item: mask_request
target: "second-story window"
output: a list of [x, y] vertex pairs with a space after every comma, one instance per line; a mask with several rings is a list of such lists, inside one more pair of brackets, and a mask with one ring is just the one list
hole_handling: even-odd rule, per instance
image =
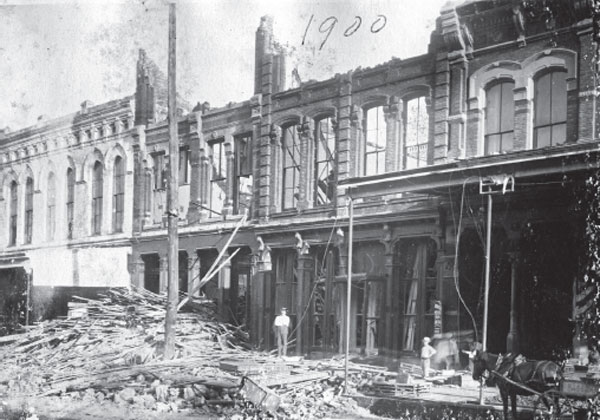
[[162, 190], [166, 188], [167, 176], [165, 162], [165, 153], [159, 153], [152, 155], [153, 161], [154, 188], [156, 190]]
[[493, 154], [512, 150], [514, 137], [514, 94], [513, 92], [515, 84], [513, 81], [502, 81], [489, 86], [486, 90], [485, 131], [484, 155]]
[[25, 243], [29, 245], [32, 241], [33, 225], [33, 197], [34, 193], [33, 188], [33, 180], [30, 176], [26, 181], [25, 200]]
[[190, 161], [189, 154], [190, 156], [190, 151], [188, 147], [182, 147], [179, 151], [179, 168], [178, 166], [179, 174], [178, 181], [180, 185], [188, 184], [190, 181], [189, 177], [190, 171]]
[[251, 211], [251, 206], [253, 193], [252, 188], [252, 183], [253, 179], [252, 174], [252, 137], [251, 133], [235, 137], [235, 156], [236, 178], [236, 184], [234, 190], [234, 209], [237, 214], [243, 214]]
[[18, 207], [18, 185], [16, 181], [12, 181], [10, 188], [10, 209], [9, 232], [9, 246], [13, 246], [16, 245], [17, 239], [17, 229]]
[[539, 148], [561, 144], [566, 141], [567, 98], [566, 71], [553, 71], [544, 74], [535, 80], [534, 113], [534, 125], [533, 148]]
[[46, 213], [47, 220], [46, 233], [48, 242], [54, 239], [56, 219], [56, 185], [55, 176], [53, 172], [51, 172], [48, 177], [47, 196], [47, 215]]
[[283, 156], [282, 187], [282, 209], [291, 209], [296, 207], [298, 199], [300, 179], [300, 158], [301, 156], [297, 125], [293, 124], [282, 129], [282, 137], [281, 144]]
[[101, 233], [102, 217], [103, 193], [103, 170], [101, 161], [96, 161], [93, 167], [92, 178], [92, 234], [97, 235]]
[[335, 133], [331, 116], [316, 121], [315, 127], [315, 151], [314, 202], [316, 206], [322, 205], [330, 203], [335, 192], [336, 168], [335, 169], [336, 159], [336, 150]]
[[365, 124], [364, 128], [365, 136], [364, 175], [371, 175], [380, 174], [385, 172], [385, 165], [386, 139], [387, 135], [386, 130], [386, 126], [383, 106], [379, 106], [368, 109], [366, 112]]
[[209, 144], [211, 152], [210, 162], [211, 164], [210, 168], [211, 174], [210, 182], [209, 207], [209, 217], [220, 217], [221, 215], [226, 196], [226, 162], [224, 154], [224, 143], [222, 139]]
[[125, 179], [125, 171], [123, 159], [119, 156], [115, 160], [114, 164], [113, 181], [113, 232], [123, 232], [124, 201]]
[[427, 166], [429, 135], [429, 118], [425, 96], [421, 96], [405, 101], [404, 112], [404, 151], [405, 161], [404, 165], [405, 169], [409, 169]]
[[67, 191], [66, 210], [67, 234], [68, 239], [73, 239], [74, 217], [74, 197], [75, 181], [74, 170], [68, 167], [66, 181], [67, 179]]

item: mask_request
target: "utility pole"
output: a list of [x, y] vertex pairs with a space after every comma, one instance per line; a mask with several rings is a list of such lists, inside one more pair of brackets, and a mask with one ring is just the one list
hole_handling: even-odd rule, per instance
[[178, 217], [178, 161], [179, 143], [177, 133], [176, 90], [176, 8], [175, 3], [169, 3], [169, 40], [168, 63], [168, 112], [169, 134], [169, 146], [167, 198], [168, 233], [168, 294], [165, 324], [165, 348], [164, 359], [172, 359], [175, 355], [175, 326], [177, 314], [178, 298]]
[[345, 360], [344, 391], [344, 392], [348, 394], [348, 364], [350, 345], [350, 330], [351, 308], [351, 296], [352, 274], [353, 242], [353, 215], [354, 205], [353, 198], [348, 194], [349, 208], [349, 233], [348, 242], [347, 285], [346, 308], [346, 327]]
[[[487, 195], [487, 212], [486, 235], [485, 275], [484, 286], [484, 310], [483, 321], [482, 344], [482, 350], [487, 352], [488, 318], [490, 279], [491, 248], [492, 228], [492, 211], [493, 205], [492, 194], [506, 194], [506, 192], [514, 192], [515, 181], [513, 175], [506, 175], [485, 177], [480, 178], [480, 195]], [[479, 399], [480, 404], [483, 405], [484, 401], [483, 396], [483, 381], [480, 382]], [[511, 305], [515, 302], [511, 301]]]

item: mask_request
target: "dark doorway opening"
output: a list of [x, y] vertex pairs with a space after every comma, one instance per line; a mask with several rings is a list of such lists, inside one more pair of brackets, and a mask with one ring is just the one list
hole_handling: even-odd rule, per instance
[[146, 255], [142, 255], [142, 259], [144, 262], [144, 288], [155, 293], [160, 293], [160, 259], [158, 254], [148, 254]]

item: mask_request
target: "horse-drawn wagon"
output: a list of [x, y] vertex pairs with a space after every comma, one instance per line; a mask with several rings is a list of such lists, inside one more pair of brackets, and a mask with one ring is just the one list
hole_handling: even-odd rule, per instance
[[549, 361], [527, 361], [520, 356], [508, 355], [503, 356], [482, 352], [475, 356], [474, 360], [473, 379], [486, 378], [487, 385], [496, 385], [499, 389], [503, 404], [504, 412], [504, 418], [508, 419], [508, 402], [510, 397], [513, 419], [516, 419], [516, 407], [517, 395], [534, 395], [533, 419], [571, 419], [575, 420], [584, 419], [595, 419], [600, 420], [600, 372], [574, 371], [563, 371], [556, 363]]

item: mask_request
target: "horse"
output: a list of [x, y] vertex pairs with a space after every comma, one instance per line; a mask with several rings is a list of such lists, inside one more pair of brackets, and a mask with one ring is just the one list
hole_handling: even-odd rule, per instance
[[[520, 361], [521, 356], [508, 354], [503, 356], [485, 352], [477, 352], [473, 359], [473, 379], [480, 380], [487, 370], [488, 374], [485, 383], [489, 386], [498, 386], [503, 405], [504, 419], [508, 419], [508, 398], [510, 397], [513, 420], [517, 419], [516, 407], [517, 395], [534, 395], [527, 388], [541, 394], [553, 389], [558, 389], [563, 375], [559, 365], [551, 361]], [[544, 397], [543, 401], [547, 408], [550, 409], [550, 403]], [[558, 408], [558, 401], [554, 401], [554, 406]], [[521, 384], [523, 388], [512, 383]]]

